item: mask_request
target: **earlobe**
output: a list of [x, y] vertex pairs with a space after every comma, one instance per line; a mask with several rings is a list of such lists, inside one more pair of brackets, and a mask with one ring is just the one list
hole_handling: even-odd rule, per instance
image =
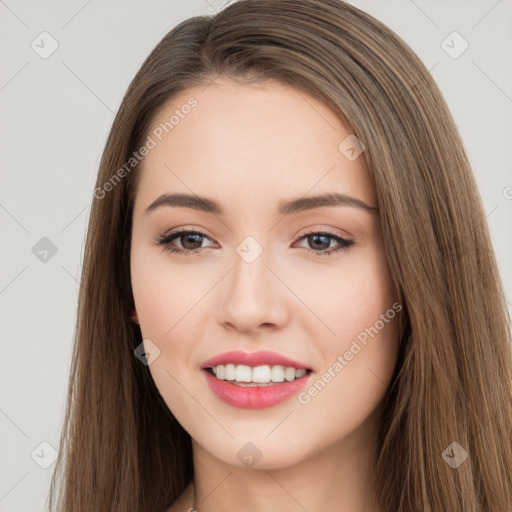
[[135, 307], [132, 311], [131, 317], [130, 317], [133, 323], [138, 324], [139, 324], [139, 321], [136, 309]]

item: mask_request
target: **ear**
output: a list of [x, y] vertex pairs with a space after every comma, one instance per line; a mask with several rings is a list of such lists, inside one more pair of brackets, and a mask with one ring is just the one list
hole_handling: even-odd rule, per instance
[[130, 317], [133, 323], [138, 324], [139, 324], [139, 321], [136, 309], [134, 308], [132, 312], [131, 317]]

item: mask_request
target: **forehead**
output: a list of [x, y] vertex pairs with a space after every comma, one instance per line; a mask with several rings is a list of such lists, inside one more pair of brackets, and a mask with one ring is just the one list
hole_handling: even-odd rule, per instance
[[267, 199], [301, 196], [307, 193], [318, 193], [333, 191], [354, 196], [375, 205], [376, 197], [363, 154], [352, 162], [338, 147], [351, 133], [351, 129], [327, 106], [302, 91], [272, 80], [253, 84], [240, 84], [227, 80], [217, 80], [209, 85], [187, 89], [165, 104], [155, 116], [148, 134], [153, 140], [154, 146], [145, 157], [139, 169], [141, 173], [136, 196], [136, 209], [142, 209], [157, 196], [165, 192], [181, 192], [213, 197], [235, 204], [238, 199], [246, 202], [256, 195], [264, 194]]

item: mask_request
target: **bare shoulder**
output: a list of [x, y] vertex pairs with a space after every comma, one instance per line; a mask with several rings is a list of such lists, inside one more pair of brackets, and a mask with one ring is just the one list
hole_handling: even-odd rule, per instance
[[185, 489], [181, 495], [178, 498], [165, 512], [192, 512], [193, 508], [193, 483], [191, 482]]

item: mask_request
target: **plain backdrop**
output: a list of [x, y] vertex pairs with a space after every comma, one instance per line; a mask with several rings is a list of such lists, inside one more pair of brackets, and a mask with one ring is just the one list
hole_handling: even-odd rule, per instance
[[[44, 511], [53, 466], [53, 449], [57, 449], [64, 411], [72, 346], [83, 244], [98, 165], [108, 131], [125, 90], [147, 54], [174, 25], [191, 16], [212, 13], [226, 2], [213, 0], [150, 1], [72, 0], [60, 1], [0, 0], [0, 222], [2, 237], [0, 245], [0, 324], [2, 349], [0, 359], [0, 512]], [[457, 123], [474, 168], [510, 304], [512, 296], [512, 174], [510, 152], [512, 144], [512, 4], [511, 0], [450, 1], [416, 0], [351, 2], [390, 26], [417, 52], [439, 85]]]

